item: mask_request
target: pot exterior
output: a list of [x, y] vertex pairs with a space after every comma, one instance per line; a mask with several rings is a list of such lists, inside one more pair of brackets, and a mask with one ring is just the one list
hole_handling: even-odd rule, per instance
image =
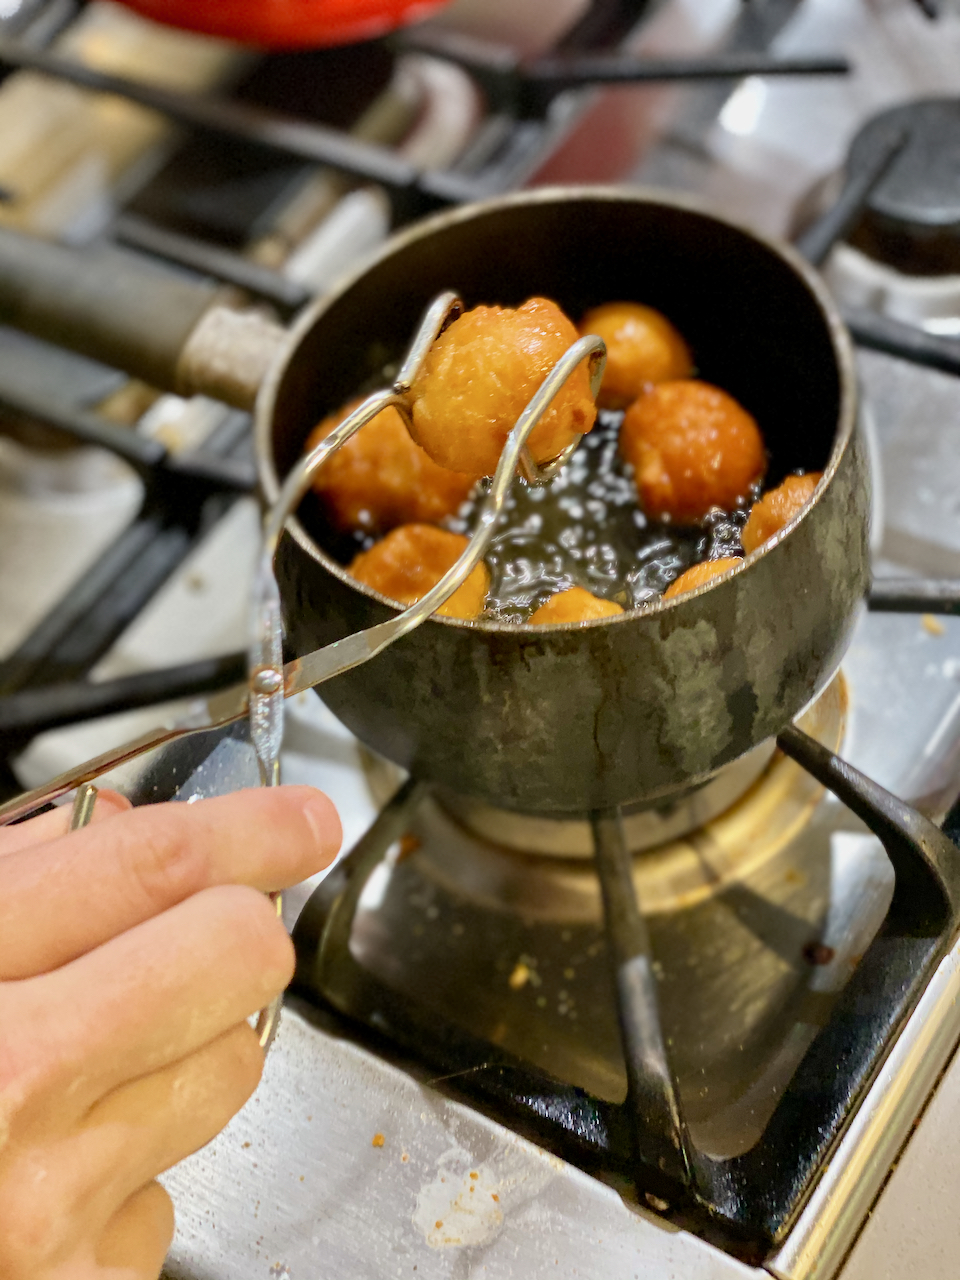
[[[613, 221], [650, 238], [662, 232], [661, 253], [701, 252], [698, 270], [713, 270], [696, 233], [714, 234], [718, 272], [741, 282], [747, 296], [729, 305], [724, 334], [703, 328], [693, 342], [709, 372], [756, 413], [772, 447], [771, 479], [799, 466], [826, 470], [815, 500], [796, 524], [749, 558], [741, 569], [698, 593], [605, 621], [549, 629], [431, 620], [370, 662], [322, 686], [322, 699], [362, 741], [399, 764], [452, 790], [503, 807], [529, 812], [571, 813], [659, 799], [690, 787], [776, 733], [824, 688], [840, 663], [869, 580], [868, 546], [869, 482], [863, 443], [855, 422], [855, 390], [849, 344], [820, 285], [793, 256], [669, 197], [599, 193], [580, 192], [535, 192], [435, 220], [441, 233], [407, 232], [368, 271], [305, 320], [292, 357], [261, 396], [259, 434], [267, 495], [324, 407], [301, 407], [309, 364], [326, 359], [332, 383], [345, 376], [332, 347], [343, 332], [355, 333], [378, 288], [387, 304], [428, 246], [468, 276], [467, 304], [497, 299], [477, 284], [488, 273], [496, 290], [501, 268], [464, 260], [475, 218], [478, 254], [489, 256], [490, 232], [505, 207], [504, 235], [543, 225], [544, 235], [570, 233], [581, 247]], [[384, 619], [394, 610], [356, 585], [295, 521], [281, 542], [277, 564], [289, 644], [299, 654]], [[617, 266], [611, 255], [599, 265], [599, 299], [633, 295], [658, 306], [656, 279], [648, 290], [610, 278]], [[756, 352], [743, 353], [753, 298], [764, 301], [764, 288], [781, 290], [756, 317]], [[707, 280], [700, 294], [717, 320], [726, 294]], [[430, 296], [434, 282], [414, 277], [412, 313]], [[564, 300], [554, 264], [542, 291]], [[377, 314], [367, 311], [371, 337], [377, 337]], [[573, 285], [576, 305], [590, 294]], [[698, 318], [693, 299], [687, 331]]]
[[[710, 774], [777, 732], [824, 688], [842, 659], [868, 581], [867, 492], [863, 451], [856, 437], [825, 496], [793, 532], [745, 573], [719, 584], [680, 609], [638, 614], [621, 624], [541, 633], [492, 634], [428, 623], [364, 666], [326, 684], [320, 694], [331, 709], [363, 742], [417, 774], [500, 807], [532, 812], [580, 812], [663, 797]], [[299, 654], [390, 615], [317, 565], [304, 574], [303, 552], [288, 534], [281, 545], [278, 568], [292, 646]]]

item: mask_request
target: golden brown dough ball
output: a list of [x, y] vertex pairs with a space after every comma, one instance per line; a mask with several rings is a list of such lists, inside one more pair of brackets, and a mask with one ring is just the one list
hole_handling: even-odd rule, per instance
[[601, 408], [622, 409], [634, 401], [647, 385], [691, 377], [693, 370], [691, 353], [684, 339], [665, 316], [650, 307], [630, 302], [610, 302], [589, 310], [582, 318], [579, 326], [581, 334], [594, 334], [603, 338], [607, 348], [607, 361], [598, 401]]
[[[455, 563], [468, 545], [467, 537], [424, 524], [408, 524], [396, 528], [369, 550], [358, 554], [348, 568], [353, 577], [384, 595], [405, 605], [410, 605], [423, 597]], [[482, 610], [490, 583], [489, 573], [484, 563], [479, 563], [456, 591], [436, 612], [443, 616], [467, 619], [476, 618]]]
[[812, 472], [801, 476], [788, 476], [781, 485], [769, 491], [757, 502], [753, 504], [741, 538], [745, 552], [749, 554], [773, 536], [798, 514], [810, 499], [823, 473]]
[[624, 610], [619, 604], [598, 597], [580, 587], [575, 586], [553, 595], [531, 615], [529, 622], [534, 624], [567, 623], [622, 614]]
[[669, 599], [694, 590], [712, 579], [742, 563], [742, 557], [726, 557], [696, 564], [679, 576], [664, 592], [662, 598]]
[[672, 381], [653, 386], [627, 409], [620, 433], [620, 452], [633, 467], [641, 506], [653, 518], [668, 517], [679, 524], [701, 520], [713, 506], [729, 510], [747, 495], [750, 487], [762, 477], [766, 463], [763, 441], [755, 420], [726, 392], [700, 381]]
[[[413, 388], [413, 436], [438, 465], [477, 476], [494, 473], [505, 441], [521, 413], [551, 368], [579, 336], [574, 326], [554, 302], [533, 297], [516, 310], [493, 306], [478, 306], [459, 317], [432, 345]], [[528, 448], [538, 464], [552, 460], [579, 435], [590, 431], [597, 411], [590, 393], [588, 363], [583, 361], [569, 378], [527, 440]]]
[[[334, 525], [344, 531], [358, 530], [378, 534], [408, 522], [436, 522], [456, 512], [470, 492], [478, 476], [472, 477], [440, 467], [413, 441], [398, 411], [391, 407], [379, 412], [326, 461], [312, 482]], [[306, 452], [312, 449], [363, 401], [360, 396], [321, 421], [308, 438]]]

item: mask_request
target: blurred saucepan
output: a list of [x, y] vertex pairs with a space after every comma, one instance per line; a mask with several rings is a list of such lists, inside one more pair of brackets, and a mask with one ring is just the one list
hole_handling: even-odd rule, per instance
[[128, 7], [153, 20], [168, 25], [266, 48], [296, 48], [319, 47], [376, 38], [399, 26], [425, 18], [446, 4], [449, 0], [121, 0]]

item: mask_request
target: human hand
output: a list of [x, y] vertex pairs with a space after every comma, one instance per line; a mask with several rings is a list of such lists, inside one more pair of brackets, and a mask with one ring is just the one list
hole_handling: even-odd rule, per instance
[[173, 1232], [173, 1205], [154, 1177], [212, 1139], [255, 1090], [264, 1060], [248, 1018], [280, 993], [293, 975], [293, 947], [265, 892], [292, 885], [329, 864], [340, 845], [340, 824], [330, 800], [308, 787], [283, 787], [243, 792], [194, 804], [165, 804], [133, 809], [116, 793], [100, 792], [90, 826], [65, 835], [70, 813], [61, 809], [0, 832], [0, 1276], [7, 1280], [151, 1280], [159, 1274]]

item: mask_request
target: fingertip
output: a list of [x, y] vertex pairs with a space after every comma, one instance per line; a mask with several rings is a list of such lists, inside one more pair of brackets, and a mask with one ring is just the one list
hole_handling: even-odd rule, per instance
[[289, 984], [295, 971], [295, 954], [293, 944], [273, 901], [257, 890], [244, 886], [223, 886], [212, 891], [226, 906], [233, 946], [240, 945], [260, 984], [260, 998], [265, 1001], [279, 995]]
[[[264, 862], [254, 882], [260, 890], [276, 890], [297, 883], [326, 868], [336, 856], [342, 843], [342, 826], [336, 807], [327, 795], [312, 786], [302, 785], [285, 785], [278, 788], [255, 788], [238, 793], [262, 836], [255, 843]], [[228, 796], [203, 803], [228, 805], [233, 798]], [[254, 826], [247, 826], [247, 838], [253, 834]]]
[[238, 1111], [253, 1094], [259, 1085], [265, 1064], [265, 1055], [257, 1032], [251, 1024], [245, 1022], [232, 1033], [227, 1033], [229, 1038], [235, 1036], [235, 1063], [238, 1076], [242, 1081], [240, 1088], [245, 1094], [244, 1100], [237, 1109]]
[[307, 793], [304, 799], [302, 811], [313, 834], [319, 859], [315, 871], [322, 870], [330, 864], [339, 852], [343, 839], [342, 826], [336, 807], [326, 794], [313, 788], [303, 788]]
[[133, 808], [131, 801], [120, 793], [111, 789], [103, 789], [98, 792], [96, 800], [95, 811], [99, 808], [102, 812], [105, 807], [110, 813], [117, 813], [124, 812]]
[[165, 1188], [155, 1180], [147, 1186], [142, 1193], [141, 1206], [152, 1215], [153, 1227], [152, 1235], [156, 1241], [158, 1252], [162, 1250], [164, 1257], [173, 1243], [176, 1229], [175, 1207], [171, 1197]]
[[278, 919], [279, 928], [273, 956], [270, 974], [275, 975], [275, 983], [270, 985], [270, 995], [271, 999], [285, 991], [292, 981], [294, 976], [296, 965], [296, 955], [294, 945], [282, 922]]
[[132, 1196], [116, 1213], [104, 1232], [96, 1247], [96, 1261], [100, 1269], [121, 1271], [141, 1277], [160, 1273], [175, 1233], [175, 1217], [173, 1204], [168, 1192], [154, 1180]]

